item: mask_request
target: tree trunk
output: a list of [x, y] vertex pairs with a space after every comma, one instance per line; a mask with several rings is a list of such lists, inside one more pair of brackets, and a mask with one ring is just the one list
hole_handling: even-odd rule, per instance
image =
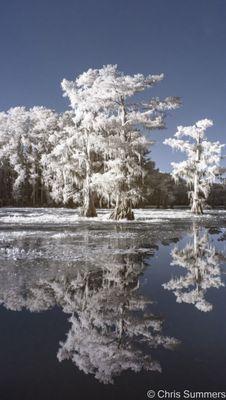
[[81, 210], [81, 216], [92, 218], [90, 217], [96, 217], [97, 215], [96, 209], [94, 203], [92, 195], [92, 193], [89, 187], [86, 187], [84, 191], [84, 197], [83, 206]]
[[83, 206], [81, 210], [81, 215], [85, 217], [91, 218], [97, 216], [96, 210], [93, 199], [92, 192], [90, 185], [91, 177], [91, 156], [88, 131], [87, 133], [86, 131], [86, 176], [85, 185], [83, 191]]
[[[196, 171], [194, 179], [194, 189], [192, 197], [192, 201], [191, 210], [194, 214], [200, 215], [198, 214], [203, 214], [203, 212], [201, 200], [199, 197], [199, 176], [197, 170]], [[200, 136], [197, 140], [196, 160], [197, 165], [199, 164], [201, 156], [201, 152], [200, 145], [201, 141]]]
[[32, 192], [31, 196], [33, 208], [34, 207], [36, 206], [36, 182], [33, 182], [32, 185]]
[[199, 215], [203, 214], [203, 210], [202, 205], [200, 199], [196, 197], [197, 198], [193, 198], [192, 203], [192, 205], [191, 210], [194, 214]]
[[111, 206], [111, 199], [110, 194], [108, 194], [107, 207], [109, 210]]
[[191, 211], [195, 214], [200, 215], [198, 214], [203, 214], [202, 206], [201, 204], [201, 200], [199, 199], [198, 186], [198, 178], [197, 173], [194, 180], [194, 190], [193, 194], [192, 199]]
[[40, 191], [40, 203], [42, 207], [44, 203], [44, 186], [43, 181], [41, 178]]
[[[128, 189], [127, 187], [124, 187], [121, 193], [121, 199], [119, 198], [119, 194], [117, 197], [115, 209], [113, 211], [110, 215], [110, 219], [116, 220], [125, 219], [130, 220], [134, 220], [134, 214], [132, 210], [131, 201], [127, 199], [126, 198], [126, 193]], [[128, 140], [125, 127], [127, 120], [125, 101], [123, 96], [121, 96], [121, 110], [122, 130], [122, 134], [126, 143]], [[127, 170], [125, 167], [123, 173], [126, 181], [127, 183]], [[127, 160], [126, 159], [126, 155], [124, 150], [123, 161]]]
[[113, 211], [110, 216], [110, 219], [116, 220], [125, 219], [130, 220], [134, 220], [134, 214], [132, 210], [131, 203], [129, 200], [125, 199], [121, 201], [120, 202], [119, 197], [117, 200], [115, 209]]

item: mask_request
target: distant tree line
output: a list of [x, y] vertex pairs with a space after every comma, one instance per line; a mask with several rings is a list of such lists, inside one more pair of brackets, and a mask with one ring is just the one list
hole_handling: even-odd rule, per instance
[[[176, 183], [175, 182], [170, 173], [164, 173], [155, 168], [155, 164], [153, 161], [149, 161], [145, 167], [147, 174], [144, 181], [143, 190], [143, 198], [137, 205], [137, 207], [147, 207], [151, 206], [159, 208], [189, 207], [189, 200], [187, 194], [187, 187], [183, 181]], [[63, 207], [63, 206], [75, 208], [79, 205], [70, 200], [66, 203], [54, 201], [43, 184], [43, 187], [40, 178], [39, 182], [36, 186], [35, 198], [32, 196], [33, 188], [31, 184], [27, 182], [21, 186], [20, 192], [20, 196], [14, 196], [13, 185], [15, 178], [15, 173], [8, 163], [6, 161], [1, 164], [0, 173], [0, 206], [3, 207], [9, 206], [28, 207]], [[211, 188], [208, 203], [209, 206], [215, 208], [221, 207], [226, 208], [226, 183], [214, 183]], [[104, 207], [108, 208], [110, 205], [95, 193], [94, 198], [95, 205], [97, 208]]]

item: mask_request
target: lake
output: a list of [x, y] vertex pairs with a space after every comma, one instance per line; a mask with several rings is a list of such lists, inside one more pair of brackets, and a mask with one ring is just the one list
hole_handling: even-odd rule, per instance
[[99, 216], [90, 220], [79, 217], [76, 210], [69, 209], [1, 208], [0, 215], [0, 400], [117, 399], [147, 399], [148, 390], [164, 391], [164, 398], [176, 398], [175, 392], [200, 391], [222, 392], [226, 390], [226, 211], [207, 211], [203, 217], [195, 217], [185, 210], [135, 210], [136, 222], [113, 222], [108, 220], [108, 210], [99, 210]]

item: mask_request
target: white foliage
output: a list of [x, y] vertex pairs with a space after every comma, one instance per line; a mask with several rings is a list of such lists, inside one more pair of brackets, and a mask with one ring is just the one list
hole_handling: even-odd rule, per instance
[[177, 108], [180, 103], [179, 98], [169, 97], [163, 100], [154, 97], [148, 101], [140, 101], [140, 93], [152, 87], [163, 79], [163, 74], [145, 76], [141, 74], [130, 75], [120, 72], [116, 65], [106, 65], [99, 69], [90, 69], [80, 75], [73, 81], [63, 80], [62, 84], [63, 94], [69, 99], [71, 111], [58, 116], [54, 111], [39, 107], [34, 107], [28, 110], [23, 107], [16, 107], [0, 114], [0, 162], [7, 160], [13, 172], [13, 184], [15, 197], [23, 197], [22, 188], [32, 196], [34, 205], [39, 192], [43, 193], [43, 189], [59, 204], [71, 202], [93, 208], [90, 216], [95, 216], [93, 192], [110, 205], [115, 204], [120, 200], [127, 200], [134, 206], [142, 196], [141, 188], [144, 177], [145, 158], [149, 151], [152, 141], [145, 136], [153, 129], [161, 129], [165, 127], [165, 118], [168, 111]]
[[[187, 159], [178, 163], [172, 162], [173, 172], [172, 170], [172, 175], [176, 181], [181, 178], [185, 181], [191, 190], [190, 195], [194, 210], [196, 212], [200, 205], [202, 210], [202, 204], [208, 197], [211, 185], [215, 182], [216, 177], [219, 173], [219, 166], [221, 158], [221, 149], [225, 146], [217, 142], [210, 142], [205, 137], [205, 130], [213, 125], [212, 120], [204, 119], [197, 122], [195, 125], [186, 127], [179, 126], [173, 138], [166, 139], [164, 143], [169, 145], [174, 149], [182, 151], [187, 154]], [[187, 137], [187, 139], [183, 139], [183, 137]]]
[[[98, 70], [89, 70], [81, 75], [73, 82], [63, 81], [62, 86], [65, 93], [69, 98], [75, 114], [74, 121], [79, 130], [79, 135], [83, 137], [84, 143], [89, 149], [95, 147], [103, 156], [103, 171], [89, 179], [89, 185], [108, 201], [111, 193], [111, 200], [115, 202], [120, 195], [125, 196], [135, 204], [141, 195], [138, 182], [143, 179], [145, 156], [148, 152], [151, 143], [144, 135], [144, 130], [160, 129], [165, 126], [164, 120], [166, 111], [178, 107], [180, 101], [176, 98], [167, 98], [163, 101], [154, 98], [148, 103], [134, 102], [134, 96], [138, 93], [146, 90], [163, 79], [163, 75], [150, 75], [146, 77], [142, 74], [128, 75], [119, 72], [116, 65], [108, 65]], [[127, 101], [132, 97], [132, 101]]]
[[57, 128], [57, 114], [51, 110], [41, 107], [34, 107], [28, 110], [23, 107], [14, 107], [5, 112], [0, 113], [0, 148], [0, 159], [5, 158], [9, 160], [9, 164], [16, 174], [14, 182], [14, 188], [15, 194], [19, 194], [21, 186], [27, 182], [34, 187], [41, 174], [42, 165], [41, 162], [41, 157], [44, 157], [49, 151], [49, 137]]

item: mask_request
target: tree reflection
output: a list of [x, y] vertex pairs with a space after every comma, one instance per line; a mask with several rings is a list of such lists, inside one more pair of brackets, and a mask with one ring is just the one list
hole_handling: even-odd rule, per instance
[[41, 270], [39, 280], [37, 272], [33, 279], [28, 280], [27, 269], [23, 279], [21, 272], [17, 290], [13, 293], [16, 283], [12, 275], [13, 282], [12, 286], [5, 287], [4, 296], [0, 296], [6, 307], [19, 310], [25, 307], [31, 311], [42, 311], [57, 305], [66, 313], [71, 315], [69, 319], [71, 326], [65, 341], [60, 343], [60, 347], [57, 355], [59, 362], [69, 358], [80, 370], [87, 374], [93, 374], [97, 380], [103, 383], [113, 383], [116, 376], [129, 369], [135, 372], [143, 370], [150, 371], [161, 371], [160, 363], [152, 357], [151, 350], [161, 347], [167, 349], [173, 349], [178, 343], [177, 339], [163, 335], [163, 319], [151, 311], [151, 301], [142, 295], [139, 286], [139, 280], [146, 267], [145, 260], [146, 249], [142, 252], [133, 247], [127, 248], [120, 248], [120, 242], [111, 252], [99, 254], [97, 259], [93, 260], [92, 266], [85, 263], [79, 269], [75, 263], [73, 269], [71, 265], [59, 271], [55, 267], [55, 277], [52, 268], [49, 276]]
[[223, 257], [216, 249], [210, 240], [210, 235], [206, 232], [203, 233], [202, 229], [194, 224], [193, 226], [192, 241], [183, 248], [176, 247], [171, 251], [172, 260], [171, 265], [183, 267], [185, 270], [185, 275], [172, 279], [167, 283], [163, 284], [164, 289], [171, 290], [175, 295], [177, 303], [183, 303], [181, 302], [192, 304], [198, 309], [204, 312], [211, 311], [213, 307], [211, 303], [207, 301], [205, 297], [208, 289], [213, 288], [219, 288], [224, 286], [221, 276], [221, 270], [220, 265]]
[[77, 282], [78, 291], [74, 292], [73, 300], [70, 304], [72, 315], [70, 319], [71, 327], [66, 340], [61, 346], [58, 355], [58, 360], [70, 359], [85, 373], [94, 374], [96, 379], [104, 383], [112, 383], [115, 376], [128, 369], [138, 372], [142, 370], [155, 371], [162, 371], [159, 362], [152, 359], [150, 349], [159, 347], [172, 348], [177, 344], [176, 339], [162, 335], [162, 319], [148, 311], [149, 301], [138, 292], [138, 279], [140, 273], [128, 257], [124, 257], [122, 264], [105, 268], [95, 276], [91, 273], [83, 277], [79, 276]]

